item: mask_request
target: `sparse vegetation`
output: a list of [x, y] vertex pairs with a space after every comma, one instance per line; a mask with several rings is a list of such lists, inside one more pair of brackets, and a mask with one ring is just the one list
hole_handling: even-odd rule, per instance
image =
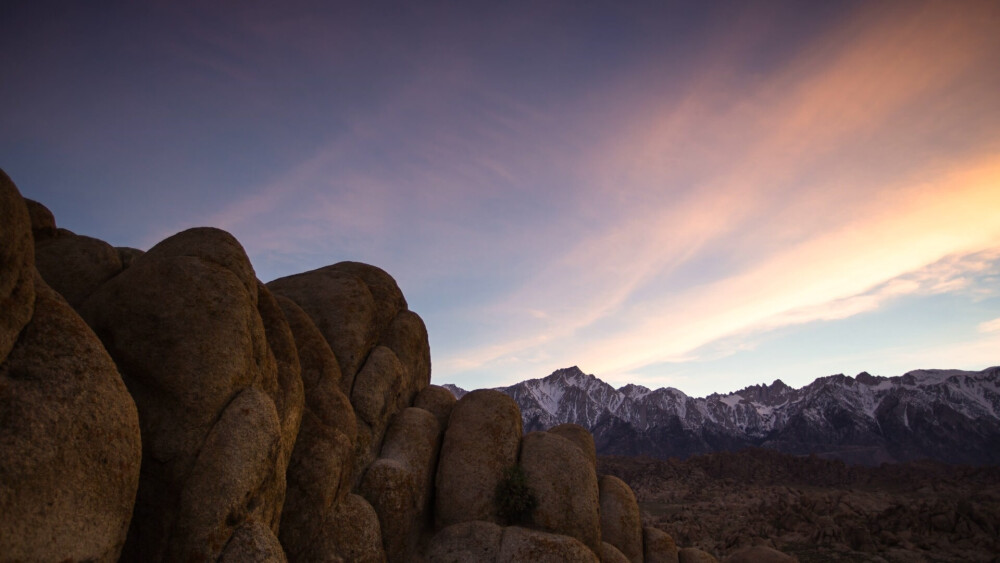
[[521, 465], [512, 465], [504, 470], [504, 477], [497, 486], [496, 493], [497, 512], [500, 518], [505, 524], [510, 525], [526, 523], [537, 505], [537, 500], [527, 483], [527, 477]]

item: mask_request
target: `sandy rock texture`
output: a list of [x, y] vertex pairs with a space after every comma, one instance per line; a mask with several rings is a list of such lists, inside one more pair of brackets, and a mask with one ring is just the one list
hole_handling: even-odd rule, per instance
[[435, 521], [439, 529], [458, 523], [477, 520], [497, 522], [495, 492], [505, 469], [517, 463], [522, 430], [520, 412], [515, 402], [508, 396], [495, 390], [478, 390], [469, 393], [456, 403], [449, 419], [448, 427], [444, 435], [436, 476]]
[[542, 432], [531, 432], [522, 439], [520, 457], [520, 462], [527, 477], [528, 486], [537, 498], [538, 504], [531, 516], [531, 523], [543, 530], [576, 538], [596, 553], [600, 551], [601, 529], [598, 481], [595, 471], [582, 451], [575, 443], [554, 433]]
[[611, 475], [603, 475], [599, 482], [600, 500], [600, 523], [602, 540], [616, 547], [631, 563], [643, 563], [643, 532], [639, 508], [632, 490], [620, 479]]
[[275, 300], [258, 281], [242, 247], [231, 235], [216, 229], [198, 227], [166, 239], [135, 260], [132, 265], [100, 286], [80, 307], [81, 313], [94, 329], [117, 364], [138, 408], [143, 440], [142, 474], [134, 516], [123, 556], [126, 560], [218, 559], [235, 530], [249, 520], [261, 521], [272, 534], [277, 530], [285, 494], [285, 473], [304, 403], [299, 365], [292, 334]]
[[96, 336], [64, 299], [46, 285], [33, 267], [34, 250], [28, 209], [13, 182], [0, 170], [0, 453], [0, 559], [7, 561], [117, 561], [124, 544], [138, 484], [141, 447], [136, 409], [114, 364]]

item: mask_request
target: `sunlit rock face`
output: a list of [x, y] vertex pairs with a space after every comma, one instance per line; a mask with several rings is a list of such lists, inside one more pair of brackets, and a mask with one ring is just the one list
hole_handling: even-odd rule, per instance
[[[646, 455], [665, 458], [762, 446], [793, 454], [816, 454], [867, 465], [930, 458], [951, 463], [1000, 464], [1000, 389], [1000, 366], [976, 372], [949, 370], [918, 370], [891, 379], [862, 373], [854, 378], [842, 375], [820, 378], [802, 389], [792, 389], [779, 380], [769, 385], [752, 386], [730, 394], [693, 398], [674, 388], [650, 389], [632, 384], [617, 389], [575, 367], [559, 370], [544, 378], [529, 380], [499, 390], [513, 397], [521, 409], [525, 431], [545, 429], [566, 423], [578, 424], [593, 433], [598, 453], [605, 455]], [[466, 391], [454, 388], [457, 397]]]

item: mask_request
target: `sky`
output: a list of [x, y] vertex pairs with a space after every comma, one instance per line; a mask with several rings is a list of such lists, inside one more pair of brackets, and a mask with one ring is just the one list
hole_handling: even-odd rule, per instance
[[25, 196], [45, 203], [61, 227], [121, 245], [144, 249], [185, 228], [214, 225], [237, 236], [263, 282], [344, 260], [364, 261], [389, 271], [429, 330], [434, 382], [473, 388], [507, 385], [574, 365], [615, 385], [671, 386], [697, 397], [779, 379], [795, 387], [833, 373], [891, 375], [922, 368], [982, 369], [1000, 363], [1000, 32], [1000, 2], [552, 2], [508, 3], [174, 2], [39, 2], [0, 4], [0, 163]]

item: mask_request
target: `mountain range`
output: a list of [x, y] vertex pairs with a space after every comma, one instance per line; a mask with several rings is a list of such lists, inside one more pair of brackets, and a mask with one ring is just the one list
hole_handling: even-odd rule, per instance
[[[543, 430], [562, 423], [578, 423], [592, 432], [599, 455], [644, 455], [663, 459], [719, 451], [734, 451], [749, 447], [764, 447], [795, 455], [811, 454], [865, 465], [926, 459], [973, 465], [1000, 464], [1000, 365], [980, 371], [940, 370], [915, 370], [898, 377], [880, 377], [864, 372], [852, 377], [841, 374], [822, 377], [797, 390], [778, 380], [769, 385], [754, 385], [732, 393], [693, 398], [674, 388], [651, 389], [631, 383], [618, 389], [574, 366], [556, 371], [548, 376], [497, 389], [513, 397], [521, 409], [525, 432]], [[444, 385], [459, 397], [466, 392], [453, 385]]]

